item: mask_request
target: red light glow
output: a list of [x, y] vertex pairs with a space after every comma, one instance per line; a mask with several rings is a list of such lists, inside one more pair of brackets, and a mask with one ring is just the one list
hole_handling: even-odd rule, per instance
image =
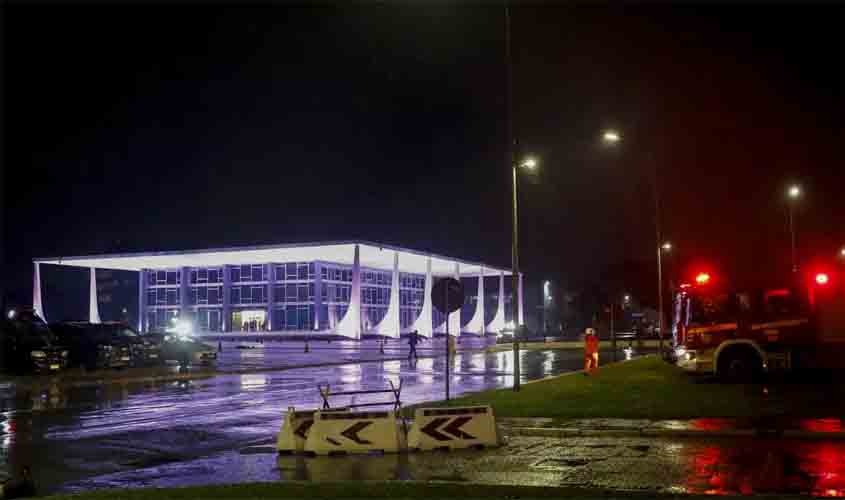
[[706, 284], [708, 283], [710, 279], [710, 275], [707, 273], [699, 273], [696, 277], [696, 282], [700, 285]]
[[819, 285], [824, 285], [828, 284], [829, 280], [829, 276], [825, 273], [817, 273], [815, 277], [815, 282]]

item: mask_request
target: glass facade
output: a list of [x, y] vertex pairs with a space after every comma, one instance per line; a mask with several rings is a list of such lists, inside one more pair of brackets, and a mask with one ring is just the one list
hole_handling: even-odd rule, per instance
[[[190, 320], [195, 331], [204, 332], [243, 331], [308, 331], [333, 329], [345, 315], [351, 300], [353, 271], [351, 266], [328, 262], [283, 262], [143, 271], [145, 330], [164, 330], [179, 318]], [[362, 267], [360, 271], [361, 289], [361, 319], [363, 333], [376, 326], [386, 315], [391, 299], [392, 271]], [[410, 329], [420, 315], [424, 301], [425, 274], [399, 272], [399, 319], [402, 330]], [[485, 323], [489, 322], [495, 313], [498, 295], [498, 278], [488, 278], [485, 284]], [[476, 307], [475, 280], [468, 280], [465, 284], [467, 290], [463, 323], [467, 321]], [[433, 324], [435, 328], [443, 323], [445, 317], [433, 307]], [[509, 289], [505, 296], [508, 315], [510, 311]]]

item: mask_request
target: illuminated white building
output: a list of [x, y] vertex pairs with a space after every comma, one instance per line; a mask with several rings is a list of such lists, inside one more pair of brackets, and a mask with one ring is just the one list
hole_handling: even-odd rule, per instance
[[[177, 319], [189, 321], [195, 332], [285, 332], [334, 334], [354, 338], [369, 334], [393, 337], [415, 330], [426, 337], [445, 330], [445, 317], [433, 308], [430, 297], [433, 281], [442, 277], [455, 277], [478, 285], [465, 287], [466, 293], [476, 295], [465, 301], [467, 323], [461, 324], [461, 310], [450, 315], [449, 331], [477, 334], [500, 332], [511, 319], [504, 287], [511, 270], [412, 250], [366, 242], [334, 242], [314, 244], [274, 245], [187, 251], [44, 258], [34, 260], [33, 307], [44, 318], [41, 295], [41, 264], [83, 267], [91, 270], [89, 319], [99, 321], [95, 273], [97, 268], [139, 272], [139, 330], [144, 331], [165, 329]], [[518, 297], [522, 305], [522, 279], [520, 275]], [[485, 295], [485, 289], [499, 292]]]

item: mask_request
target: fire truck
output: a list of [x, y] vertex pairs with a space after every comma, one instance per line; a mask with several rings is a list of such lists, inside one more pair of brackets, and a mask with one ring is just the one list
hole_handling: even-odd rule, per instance
[[690, 372], [716, 375], [723, 379], [750, 380], [765, 373], [783, 370], [845, 368], [845, 270], [842, 265], [812, 266], [808, 271], [796, 273], [788, 286], [763, 289], [733, 289], [726, 278], [709, 272], [699, 272], [692, 283], [684, 284], [674, 293], [672, 331], [674, 349], [672, 356], [677, 365]]

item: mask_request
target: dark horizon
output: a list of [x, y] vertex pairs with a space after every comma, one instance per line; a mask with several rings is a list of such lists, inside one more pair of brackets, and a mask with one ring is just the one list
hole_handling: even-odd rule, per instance
[[[381, 6], [364, 8], [74, 7], [14, 5], [5, 9], [5, 89], [4, 281], [11, 296], [29, 298], [33, 257], [354, 239], [369, 240], [510, 267], [510, 178], [505, 97], [504, 22], [502, 8]], [[679, 268], [699, 261], [747, 280], [762, 281], [790, 269], [785, 190], [790, 181], [802, 183], [805, 194], [797, 211], [801, 260], [833, 255], [845, 242], [845, 206], [839, 198], [845, 175], [841, 152], [842, 8], [837, 6], [680, 8], [512, 7], [514, 128], [520, 151], [541, 158], [540, 175], [521, 180], [521, 268], [530, 277], [552, 276], [571, 288], [600, 286], [633, 269], [651, 269], [655, 266], [651, 166], [658, 170], [663, 234], [676, 245]], [[622, 131], [623, 143], [615, 149], [602, 148], [597, 138], [608, 126]]]

